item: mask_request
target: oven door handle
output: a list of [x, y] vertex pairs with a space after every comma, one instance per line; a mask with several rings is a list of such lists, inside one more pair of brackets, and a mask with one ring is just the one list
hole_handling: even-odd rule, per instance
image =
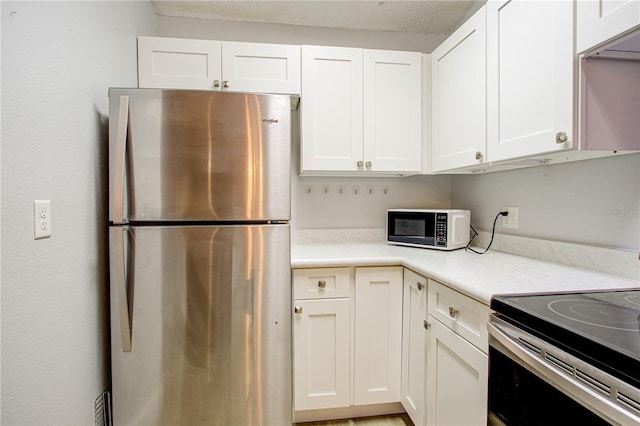
[[546, 360], [524, 348], [510, 333], [526, 335], [522, 331], [498, 318], [492, 317], [488, 324], [489, 344], [525, 368], [531, 371], [569, 396], [606, 420], [618, 425], [638, 424], [640, 418], [616, 405], [612, 400], [598, 393], [561, 370]]

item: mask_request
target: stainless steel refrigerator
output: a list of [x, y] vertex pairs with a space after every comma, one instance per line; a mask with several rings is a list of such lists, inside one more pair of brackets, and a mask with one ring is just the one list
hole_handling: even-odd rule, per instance
[[290, 425], [292, 408], [291, 379], [290, 187], [291, 98], [283, 95], [263, 95], [183, 90], [138, 89], [110, 89], [109, 158], [109, 229], [112, 389], [114, 425]]

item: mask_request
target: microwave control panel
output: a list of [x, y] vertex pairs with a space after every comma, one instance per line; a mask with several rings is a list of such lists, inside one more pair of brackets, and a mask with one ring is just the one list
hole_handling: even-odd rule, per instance
[[447, 233], [448, 213], [436, 213], [435, 232], [435, 246], [447, 246]]

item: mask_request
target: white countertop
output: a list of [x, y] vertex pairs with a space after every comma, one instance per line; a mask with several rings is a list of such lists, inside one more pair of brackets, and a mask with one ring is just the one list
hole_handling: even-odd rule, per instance
[[486, 254], [480, 255], [460, 250], [447, 252], [435, 250], [396, 246], [375, 242], [366, 243], [347, 243], [293, 244], [291, 251], [293, 268], [348, 266], [370, 266], [401, 265], [441, 282], [488, 305], [492, 296], [496, 294], [585, 290], [629, 288], [640, 288], [640, 281], [615, 275], [547, 262], [490, 250]]

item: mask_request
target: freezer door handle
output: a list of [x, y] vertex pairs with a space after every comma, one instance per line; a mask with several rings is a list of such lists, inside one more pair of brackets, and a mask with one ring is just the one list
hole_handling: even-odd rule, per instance
[[129, 117], [129, 96], [122, 95], [119, 99], [118, 117], [116, 138], [116, 142], [114, 164], [114, 183], [112, 211], [113, 223], [123, 223], [124, 209], [124, 183], [125, 161]]
[[130, 316], [127, 292], [125, 258], [125, 229], [122, 227], [113, 227], [111, 250], [111, 262], [113, 262], [113, 268], [112, 285], [115, 285], [115, 289], [117, 296], [117, 305], [119, 316], [123, 352], [131, 352], [132, 341]]

